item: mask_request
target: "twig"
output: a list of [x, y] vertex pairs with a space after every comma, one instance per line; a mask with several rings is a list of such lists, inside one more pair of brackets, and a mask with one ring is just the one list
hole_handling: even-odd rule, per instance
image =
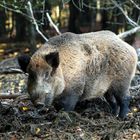
[[16, 68], [18, 69], [14, 68], [10, 68], [6, 69], [2, 70], [4, 69], [0, 69], [0, 74], [13, 74], [22, 73], [26, 75], [28, 75], [22, 71], [23, 70]]
[[127, 15], [123, 9], [115, 0], [111, 0], [114, 5], [119, 9], [120, 9], [120, 10], [128, 21], [133, 27], [135, 27], [140, 26], [135, 22]]
[[[117, 7], [115, 6], [109, 6], [107, 7], [100, 7], [100, 10], [111, 10]], [[96, 10], [97, 8], [97, 6], [88, 5], [84, 3], [83, 2], [83, 6], [84, 6], [91, 9]]]
[[140, 10], [140, 7], [137, 5], [139, 4], [137, 4], [132, 0], [129, 1], [133, 4], [134, 4], [135, 7], [139, 10]]
[[58, 34], [60, 35], [61, 33], [58, 28], [53, 22], [48, 12], [47, 11], [46, 15], [48, 19], [51, 24], [55, 29]]
[[130, 87], [130, 90], [136, 90], [140, 89], [140, 85], [136, 85], [138, 86], [134, 86]]
[[31, 3], [30, 1], [27, 2], [29, 9], [33, 22], [33, 24], [34, 24], [37, 31], [44, 39], [47, 43], [48, 41], [48, 40], [39, 29], [38, 25], [34, 16]]
[[138, 24], [140, 21], [140, 16], [139, 14], [137, 21]]
[[30, 100], [30, 97], [27, 95], [21, 95], [17, 97], [15, 101], [16, 105], [17, 104], [21, 101], [26, 100]]
[[74, 1], [75, 0], [72, 0], [73, 5], [80, 11], [83, 12], [81, 11], [85, 12], [79, 7], [78, 6]]
[[16, 10], [3, 5], [4, 4], [0, 4], [0, 7], [4, 8], [10, 11], [21, 14], [22, 15], [27, 18], [32, 19], [31, 17], [24, 13], [19, 10]]
[[42, 6], [43, 10], [41, 22], [44, 23], [44, 18], [45, 6], [45, 1], [47, 0], [44, 0], [43, 3], [43, 8]]
[[87, 122], [85, 123], [90, 124], [94, 126], [97, 126], [97, 124], [96, 124], [92, 121], [88, 119], [84, 118], [81, 117], [80, 114], [77, 113], [73, 111], [69, 112], [69, 114], [75, 115], [75, 118], [76, 116], [78, 120], [83, 122]]

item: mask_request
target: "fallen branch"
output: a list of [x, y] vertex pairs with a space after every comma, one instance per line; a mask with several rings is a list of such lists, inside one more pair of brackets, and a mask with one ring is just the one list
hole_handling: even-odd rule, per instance
[[136, 32], [140, 31], [140, 26], [136, 27], [132, 29], [122, 33], [118, 34], [118, 38], [119, 37], [122, 39], [124, 39], [129, 36], [136, 33]]
[[22, 95], [20, 94], [13, 94], [4, 93], [0, 94], [0, 99], [14, 99]]
[[53, 22], [48, 12], [47, 11], [46, 15], [50, 23], [54, 28], [59, 35], [61, 34], [61, 33], [58, 28]]
[[[120, 39], [125, 39], [125, 38], [134, 34], [139, 31], [140, 31], [140, 26], [127, 15], [123, 9], [115, 0], [111, 0], [114, 5], [120, 10], [127, 20], [134, 28], [132, 29], [119, 34], [118, 37], [122, 38]], [[133, 0], [130, 0], [132, 4], [133, 3], [136, 7], [136, 2], [135, 4]], [[138, 5], [137, 8], [139, 9]]]
[[19, 74], [17, 73], [22, 74], [29, 75], [25, 73], [20, 69], [11, 68], [3, 69], [0, 68], [0, 74]]

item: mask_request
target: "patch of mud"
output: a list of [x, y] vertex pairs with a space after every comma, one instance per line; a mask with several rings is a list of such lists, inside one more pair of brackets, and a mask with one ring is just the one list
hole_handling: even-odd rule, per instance
[[49, 109], [45, 108], [41, 110], [37, 110], [32, 104], [29, 99], [19, 98], [15, 100], [2, 100], [0, 107], [0, 137], [2, 140], [7, 139], [15, 139], [13, 140], [22, 139], [36, 139], [43, 140], [41, 139], [54, 140], [65, 140], [69, 139], [84, 140], [112, 140], [110, 139], [119, 140], [121, 139], [126, 140], [136, 140], [140, 139], [140, 115], [139, 102], [139, 98], [135, 98], [140, 96], [138, 95], [132, 99], [131, 104], [131, 112], [125, 120], [122, 120], [112, 115], [111, 112], [110, 107], [105, 100], [100, 98], [90, 101], [86, 101], [78, 104], [75, 111], [71, 112], [67, 112], [61, 111], [57, 112], [53, 107]]

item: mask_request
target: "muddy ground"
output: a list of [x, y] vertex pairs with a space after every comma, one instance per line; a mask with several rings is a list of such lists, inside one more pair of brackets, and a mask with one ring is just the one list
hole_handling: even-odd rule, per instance
[[133, 80], [133, 85], [130, 90], [132, 97], [130, 105], [130, 109], [131, 111], [128, 115], [126, 119], [122, 120], [112, 115], [110, 107], [104, 98], [100, 98], [94, 99], [90, 101], [85, 101], [78, 104], [75, 111], [72, 112], [56, 111], [54, 107], [49, 108], [43, 108], [42, 110], [38, 110], [33, 106], [28, 97], [27, 91], [26, 89], [27, 75], [26, 75], [13, 69], [17, 68], [16, 61], [12, 59], [12, 61], [6, 61], [0, 65], [0, 95], [7, 93], [8, 95], [21, 94], [21, 95], [14, 99], [0, 99], [0, 140], [33, 140], [35, 139], [40, 140], [44, 139], [49, 140], [140, 140], [140, 85], [139, 87], [140, 81], [140, 77], [138, 73], [134, 81]]
[[13, 100], [1, 100], [0, 109], [0, 139], [3, 140], [7, 139], [10, 140], [22, 140], [20, 139], [29, 140], [36, 139], [43, 140], [41, 139], [54, 140], [136, 140], [140, 139], [140, 115], [139, 96], [135, 96], [131, 102], [130, 109], [131, 107], [131, 112], [125, 120], [122, 120], [114, 116], [112, 116], [110, 108], [106, 101], [102, 98], [95, 99], [91, 101], [86, 101], [78, 104], [76, 110], [72, 112], [57, 111], [52, 107], [49, 109], [45, 108], [41, 110], [35, 109], [29, 99], [28, 100], [25, 96], [21, 96]]

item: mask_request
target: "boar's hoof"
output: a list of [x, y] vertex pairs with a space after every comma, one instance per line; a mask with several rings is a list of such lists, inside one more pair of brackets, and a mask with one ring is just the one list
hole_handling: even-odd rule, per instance
[[130, 110], [129, 108], [129, 104], [131, 97], [130, 97], [126, 96], [128, 97], [123, 98], [120, 103], [120, 108], [119, 117], [123, 119], [126, 117]]

